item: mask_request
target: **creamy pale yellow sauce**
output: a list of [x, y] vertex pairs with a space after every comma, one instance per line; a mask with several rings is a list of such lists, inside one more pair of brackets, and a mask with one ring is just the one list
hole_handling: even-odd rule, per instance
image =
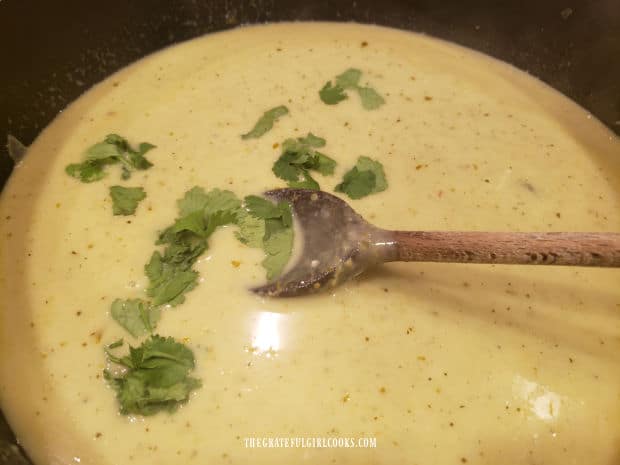
[[[148, 57], [103, 81], [64, 111], [38, 138], [2, 193], [1, 204], [0, 401], [17, 436], [37, 464], [377, 463], [388, 464], [620, 464], [620, 270], [404, 263], [386, 265], [324, 295], [284, 300], [260, 298], [246, 289], [263, 281], [262, 252], [237, 242], [230, 227], [217, 231], [197, 266], [202, 280], [183, 305], [164, 313], [157, 332], [185, 341], [197, 356], [196, 374], [204, 384], [178, 412], [145, 418], [120, 416], [114, 394], [101, 376], [105, 361], [103, 346], [121, 337], [138, 345], [108, 314], [114, 298], [143, 297], [146, 280], [142, 268], [152, 253], [156, 234], [176, 217], [176, 199], [192, 186], [231, 189], [241, 196], [284, 185], [270, 170], [280, 151], [274, 144], [310, 131], [327, 139], [324, 151], [339, 162], [335, 176], [316, 178], [330, 192], [360, 154], [382, 160], [389, 183], [387, 191], [351, 203], [362, 215], [384, 228], [527, 231], [620, 231], [620, 141], [580, 108], [522, 72], [466, 49], [418, 35], [372, 26], [300, 23], [243, 28], [190, 41]], [[112, 216], [108, 187], [120, 181], [115, 169], [102, 181], [84, 185], [66, 175], [63, 166], [79, 160], [84, 150], [110, 132], [158, 145], [148, 156], [155, 166], [123, 184], [144, 187], [148, 195], [133, 217]], [[376, 111], [363, 111], [356, 95], [334, 107], [322, 104], [317, 93], [324, 83], [350, 66], [363, 70], [363, 78], [385, 96], [386, 104]], [[244, 437], [288, 437], [377, 437], [376, 449], [245, 449]], [[284, 103], [291, 112], [261, 139], [243, 141], [238, 135], [248, 131], [264, 111]]]

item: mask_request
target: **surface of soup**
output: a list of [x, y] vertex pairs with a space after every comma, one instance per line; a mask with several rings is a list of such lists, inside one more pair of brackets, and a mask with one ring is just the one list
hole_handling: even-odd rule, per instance
[[[251, 249], [235, 239], [232, 226], [219, 229], [210, 239], [210, 247], [195, 266], [201, 278], [182, 305], [164, 311], [156, 331], [186, 343], [196, 357], [195, 375], [204, 383], [178, 411], [146, 417], [119, 414], [116, 398], [101, 374], [106, 365], [103, 347], [121, 337], [133, 345], [139, 344], [108, 315], [114, 298], [143, 297], [147, 281], [143, 270], [158, 234], [176, 217], [176, 200], [193, 186], [228, 189], [242, 196], [285, 185], [270, 171], [284, 139], [313, 133], [327, 139], [323, 150], [338, 162], [334, 176], [315, 176], [323, 189], [330, 192], [361, 154], [381, 160], [389, 183], [386, 191], [348, 202], [366, 218], [383, 228], [421, 230], [574, 231], [620, 231], [620, 145], [618, 139], [577, 106], [534, 79], [502, 63], [460, 47], [415, 34], [378, 27], [349, 24], [298, 23], [249, 27], [203, 37], [159, 52], [109, 77], [72, 104], [37, 139], [3, 191], [1, 203], [0, 401], [17, 437], [37, 464], [375, 463], [390, 464], [620, 464], [620, 270], [408, 263], [385, 265], [328, 293], [293, 299], [264, 299], [247, 290], [265, 280], [261, 249]], [[83, 184], [65, 174], [65, 165], [78, 161], [85, 149], [110, 133], [119, 133], [133, 142], [148, 141], [158, 146], [148, 154], [154, 166], [120, 183], [116, 170], [99, 182]], [[356, 96], [329, 107], [317, 96], [324, 83], [352, 66], [386, 98], [384, 106], [366, 112]], [[245, 439], [268, 437], [376, 438], [375, 448], [247, 448]], [[118, 184], [143, 187], [147, 195], [133, 216], [112, 216], [108, 187]], [[264, 110], [285, 104], [291, 112], [259, 139], [241, 140]]]

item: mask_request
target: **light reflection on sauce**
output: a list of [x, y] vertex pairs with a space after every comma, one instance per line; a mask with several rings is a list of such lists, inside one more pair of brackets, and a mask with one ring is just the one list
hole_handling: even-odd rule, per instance
[[559, 418], [562, 401], [562, 396], [550, 390], [545, 386], [529, 380], [517, 374], [514, 379], [514, 388], [515, 396], [525, 401], [529, 404], [530, 410], [538, 419], [545, 421], [553, 421]]
[[252, 333], [252, 341], [251, 345], [252, 349], [255, 353], [264, 353], [267, 358], [275, 356], [280, 349], [281, 345], [280, 332], [279, 325], [283, 316], [283, 314], [265, 311], [259, 314], [256, 324]]

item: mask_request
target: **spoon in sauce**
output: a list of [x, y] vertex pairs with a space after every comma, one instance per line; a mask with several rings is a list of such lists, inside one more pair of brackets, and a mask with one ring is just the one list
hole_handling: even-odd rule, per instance
[[290, 297], [306, 294], [333, 287], [379, 263], [397, 261], [438, 262], [490, 264], [548, 265], [611, 267], [620, 267], [620, 233], [558, 232], [485, 232], [421, 231], [392, 231], [379, 228], [367, 222], [344, 201], [326, 192], [302, 189], [285, 188], [267, 191], [264, 196], [275, 201], [287, 201], [291, 206], [296, 223], [294, 231], [302, 237], [302, 252], [294, 264], [277, 279], [265, 285], [252, 289], [258, 294], [267, 296]]

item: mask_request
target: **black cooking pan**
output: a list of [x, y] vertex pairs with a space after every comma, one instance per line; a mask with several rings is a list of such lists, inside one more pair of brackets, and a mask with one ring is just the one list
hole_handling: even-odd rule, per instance
[[[9, 133], [27, 145], [68, 104], [96, 82], [129, 63], [164, 46], [203, 34], [249, 23], [297, 20], [353, 21], [379, 24], [422, 32], [462, 44], [509, 62], [541, 79], [579, 103], [614, 131], [620, 134], [620, 0], [358, 0], [354, 1], [304, 0], [108, 0], [99, 2], [80, 0], [0, 0], [0, 140], [5, 141]], [[26, 464], [4, 420], [0, 416], [0, 464]], [[4, 184], [13, 166], [3, 145], [0, 150], [0, 186]]]

